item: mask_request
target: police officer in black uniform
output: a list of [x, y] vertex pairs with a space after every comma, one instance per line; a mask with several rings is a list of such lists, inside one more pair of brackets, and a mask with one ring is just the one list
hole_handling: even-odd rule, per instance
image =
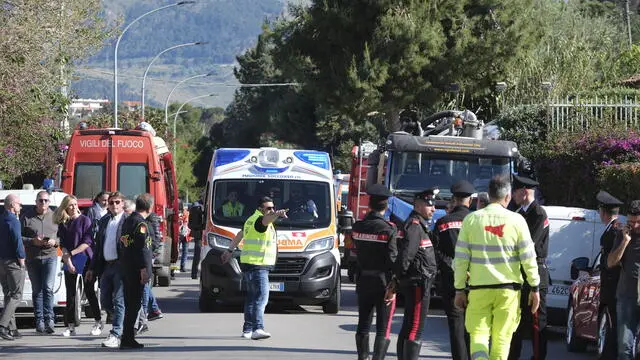
[[451, 202], [453, 207], [451, 212], [438, 220], [435, 225], [434, 232], [434, 243], [440, 277], [438, 291], [442, 297], [443, 305], [447, 317], [452, 355], [452, 360], [469, 360], [469, 335], [465, 329], [465, 311], [454, 305], [455, 291], [453, 262], [456, 244], [463, 219], [470, 213], [471, 197], [475, 190], [472, 184], [464, 179], [455, 183], [451, 188], [452, 197]]
[[535, 199], [535, 188], [540, 184], [531, 178], [523, 176], [513, 175], [514, 201], [520, 206], [516, 211], [524, 217], [529, 228], [534, 245], [540, 278], [539, 290], [540, 298], [539, 310], [533, 315], [528, 301], [530, 289], [525, 281], [521, 294], [521, 321], [516, 331], [513, 335], [508, 360], [520, 360], [523, 339], [525, 334], [531, 334], [533, 353], [532, 360], [545, 360], [547, 352], [547, 317], [546, 296], [549, 284], [549, 273], [546, 264], [546, 258], [548, 253], [549, 233], [549, 221], [545, 211]]
[[353, 226], [351, 235], [357, 250], [357, 259], [359, 270], [356, 286], [358, 301], [359, 320], [356, 335], [356, 344], [359, 360], [369, 359], [369, 334], [374, 307], [376, 311], [376, 335], [374, 346], [373, 360], [384, 360], [390, 341], [390, 331], [391, 321], [395, 307], [395, 296], [387, 289], [393, 277], [393, 264], [397, 256], [396, 227], [393, 223], [386, 221], [383, 216], [388, 206], [388, 198], [392, 195], [384, 186], [377, 184], [370, 187], [367, 192], [370, 196], [369, 203], [370, 212], [360, 221], [356, 222]]
[[603, 352], [599, 358], [603, 360], [610, 359], [615, 359], [617, 356], [617, 332], [616, 291], [621, 269], [619, 266], [608, 268], [602, 259], [607, 259], [613, 248], [621, 224], [618, 219], [620, 206], [624, 203], [605, 191], [601, 191], [595, 196], [599, 204], [599, 213], [602, 223], [606, 224], [606, 228], [600, 239], [601, 251], [601, 269], [600, 278], [601, 284], [600, 301], [607, 309], [610, 329], [605, 340]]
[[122, 235], [120, 240], [124, 246], [122, 252], [123, 274], [125, 306], [125, 314], [120, 349], [140, 349], [144, 346], [134, 339], [134, 328], [141, 305], [143, 289], [152, 272], [152, 256], [150, 248], [152, 240], [149, 226], [146, 220], [153, 205], [154, 200], [151, 194], [146, 193], [138, 196], [136, 200], [136, 211], [125, 220], [122, 227]]
[[435, 196], [439, 190], [431, 188], [416, 194], [414, 200], [414, 208], [404, 225], [404, 237], [398, 244], [398, 256], [395, 267], [399, 288], [404, 298], [405, 308], [403, 323], [398, 339], [397, 352], [399, 360], [415, 360], [419, 358], [421, 346], [421, 337], [429, 306], [432, 285], [437, 271], [435, 252], [429, 233], [428, 224], [435, 211]]

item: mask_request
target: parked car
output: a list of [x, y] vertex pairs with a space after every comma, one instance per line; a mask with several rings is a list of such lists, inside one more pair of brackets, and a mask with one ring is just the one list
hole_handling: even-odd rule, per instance
[[[567, 318], [567, 305], [571, 293], [570, 288], [575, 279], [571, 275], [571, 269], [572, 259], [585, 257], [588, 265], [600, 254], [600, 238], [605, 229], [606, 225], [600, 222], [598, 210], [556, 206], [544, 206], [549, 218], [550, 239], [546, 264], [549, 270], [550, 278], [550, 284], [547, 295], [547, 302], [549, 323], [556, 325], [564, 325]], [[625, 217], [621, 216], [620, 221], [626, 221]]]
[[575, 280], [570, 288], [570, 292], [567, 315], [566, 342], [568, 351], [573, 352], [584, 351], [589, 343], [596, 343], [598, 355], [602, 354], [609, 331], [616, 331], [611, 326], [610, 314], [600, 302], [600, 283], [601, 257], [599, 253], [590, 267], [588, 257], [581, 257], [574, 259], [571, 263], [571, 278]]
[[[60, 250], [58, 252], [58, 259], [59, 267], [55, 277], [53, 306], [56, 320], [62, 319], [66, 305], [66, 289], [62, 267], [62, 254]], [[30, 211], [35, 207], [37, 194], [43, 189], [30, 190], [0, 190], [0, 212], [4, 211], [4, 200], [7, 195], [11, 194], [15, 194], [19, 197], [22, 204], [22, 212]], [[33, 318], [32, 286], [27, 272], [25, 275], [22, 300], [16, 312], [16, 317], [29, 318]], [[83, 310], [87, 315], [91, 315], [90, 307], [88, 306], [88, 302], [84, 296], [82, 276], [79, 276], [76, 286], [78, 294], [82, 294], [82, 301], [76, 303], [76, 318], [79, 323], [82, 316]], [[67, 194], [63, 192], [54, 191], [50, 193], [50, 208], [53, 212], [59, 205]], [[4, 296], [0, 288], [0, 309], [4, 308]]]

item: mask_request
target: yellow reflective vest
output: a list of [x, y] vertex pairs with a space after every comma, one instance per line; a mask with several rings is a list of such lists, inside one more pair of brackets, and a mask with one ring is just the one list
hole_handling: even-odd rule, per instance
[[263, 214], [257, 210], [248, 218], [244, 224], [243, 231], [244, 236], [241, 254], [241, 263], [246, 264], [269, 266], [275, 265], [277, 253], [277, 238], [275, 228], [273, 224], [269, 224], [266, 231], [263, 234], [255, 230], [255, 223]]
[[540, 279], [537, 267], [535, 250], [526, 221], [521, 215], [508, 210], [497, 204], [491, 204], [485, 208], [469, 214], [463, 221], [455, 249], [454, 268], [454, 285], [457, 290], [465, 289], [468, 271], [470, 288], [489, 287], [512, 284], [523, 284], [524, 280], [521, 272], [522, 268], [531, 287], [539, 287]]
[[242, 215], [244, 211], [244, 206], [242, 203], [238, 202], [233, 203], [229, 201], [222, 205], [223, 215], [223, 216], [228, 217], [235, 217], [242, 216]]

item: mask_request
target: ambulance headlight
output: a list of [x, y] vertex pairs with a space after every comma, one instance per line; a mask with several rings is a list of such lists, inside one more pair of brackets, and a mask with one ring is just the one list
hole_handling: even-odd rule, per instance
[[208, 243], [211, 248], [228, 249], [233, 241], [229, 238], [225, 237], [212, 233], [208, 233]]
[[332, 237], [326, 237], [324, 238], [323, 238], [312, 241], [306, 246], [305, 251], [309, 252], [326, 250], [330, 250], [333, 248], [335, 239]]

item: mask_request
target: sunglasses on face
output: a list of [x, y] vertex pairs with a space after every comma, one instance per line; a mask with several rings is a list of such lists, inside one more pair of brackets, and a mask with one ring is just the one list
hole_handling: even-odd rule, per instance
[[116, 205], [121, 203], [121, 200], [111, 200], [113, 201], [109, 201], [109, 205]]
[[36, 200], [40, 203], [47, 203], [51, 200], [47, 199], [38, 199]]

